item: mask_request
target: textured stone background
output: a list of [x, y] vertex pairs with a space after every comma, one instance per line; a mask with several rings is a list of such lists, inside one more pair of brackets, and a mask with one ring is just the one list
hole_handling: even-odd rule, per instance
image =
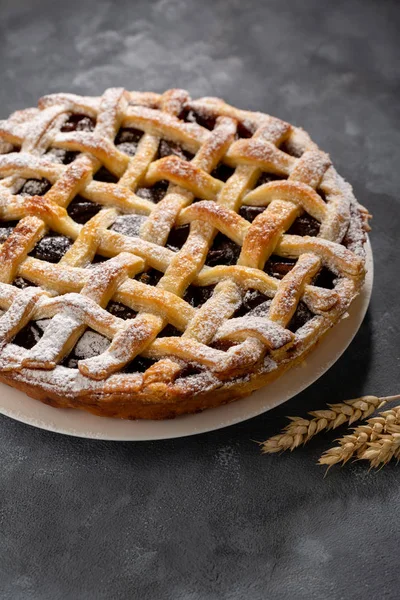
[[324, 436], [291, 455], [261, 457], [253, 441], [275, 433], [285, 423], [284, 416], [366, 393], [399, 393], [399, 256], [398, 252], [400, 128], [399, 109], [399, 3], [368, 0], [350, 1], [161, 0], [157, 2], [71, 0], [67, 2], [0, 0], [0, 118], [15, 109], [34, 105], [41, 94], [62, 90], [96, 95], [109, 85], [160, 91], [171, 86], [188, 88], [193, 95], [220, 95], [238, 106], [264, 110], [305, 127], [334, 160], [339, 171], [353, 183], [357, 195], [374, 214], [372, 240], [376, 264], [376, 278], [371, 307], [359, 334], [343, 357], [322, 379], [284, 406], [239, 426], [189, 439], [148, 443], [106, 443], [58, 436], [0, 417], [0, 600], [107, 600], [111, 599], [171, 600], [312, 600], [398, 598], [398, 554], [400, 507], [400, 469], [390, 465], [376, 474], [360, 463], [332, 471], [326, 479], [315, 461], [336, 435]]

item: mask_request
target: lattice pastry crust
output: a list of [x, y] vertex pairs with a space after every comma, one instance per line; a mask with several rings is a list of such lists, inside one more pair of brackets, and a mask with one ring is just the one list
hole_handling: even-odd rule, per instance
[[239, 110], [214, 97], [192, 101], [184, 90], [170, 90], [161, 95], [110, 89], [101, 97], [81, 97], [69, 94], [48, 95], [40, 100], [39, 107], [20, 111], [0, 123], [0, 380], [56, 407], [76, 407], [102, 415], [129, 418], [164, 418], [204, 409], [242, 397], [275, 378], [303, 358], [344, 314], [363, 284], [365, 272], [364, 242], [369, 214], [353, 197], [351, 187], [336, 173], [327, 154], [321, 152], [304, 131], [265, 114]]

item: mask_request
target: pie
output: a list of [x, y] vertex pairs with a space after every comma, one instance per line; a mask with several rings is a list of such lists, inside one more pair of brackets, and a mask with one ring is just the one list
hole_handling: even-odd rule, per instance
[[198, 411], [243, 397], [277, 377], [315, 348], [320, 338], [342, 318], [363, 285], [365, 273], [365, 243], [369, 214], [354, 198], [351, 187], [337, 174], [329, 159], [303, 130], [266, 114], [237, 109], [212, 96], [193, 101], [185, 91], [173, 89], [161, 94], [107, 89], [102, 97], [82, 97], [70, 94], [47, 95], [39, 101], [38, 107], [16, 112], [0, 123], [0, 380], [52, 406], [80, 408], [102, 416], [160, 419]]

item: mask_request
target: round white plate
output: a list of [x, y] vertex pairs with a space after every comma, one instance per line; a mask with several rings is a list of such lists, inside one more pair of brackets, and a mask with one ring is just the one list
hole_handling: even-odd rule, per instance
[[286, 401], [302, 391], [324, 374], [338, 359], [347, 348], [357, 332], [363, 320], [370, 301], [373, 279], [373, 260], [371, 248], [368, 240], [367, 249], [367, 267], [368, 271], [365, 284], [360, 295], [351, 306], [348, 317], [335, 326], [335, 334], [326, 336], [319, 344], [317, 352], [312, 352], [305, 363], [291, 369], [277, 380], [248, 397], [233, 403], [192, 415], [183, 416], [172, 420], [160, 421], [130, 421], [100, 417], [78, 410], [53, 408], [30, 398], [16, 389], [0, 384], [0, 412], [19, 421], [47, 430], [80, 437], [124, 441], [140, 441], [173, 438], [197, 434], [222, 428], [245, 420], [267, 411]]

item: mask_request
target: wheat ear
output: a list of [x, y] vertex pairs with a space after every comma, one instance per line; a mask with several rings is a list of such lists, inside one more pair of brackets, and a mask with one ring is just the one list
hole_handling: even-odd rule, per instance
[[[356, 458], [370, 461], [371, 467], [383, 466], [393, 458], [400, 458], [400, 405], [389, 410], [381, 412], [375, 417], [370, 418], [366, 423], [355, 428], [352, 433], [343, 437], [338, 440], [339, 445], [326, 451], [319, 460], [319, 464], [325, 465], [329, 468], [336, 464], [340, 463], [344, 464], [351, 458]], [[400, 395], [386, 398], [386, 401], [399, 399]]]
[[367, 418], [376, 410], [395, 397], [384, 397], [380, 398], [369, 395], [335, 404], [328, 404], [330, 409], [311, 411], [308, 414], [314, 418], [310, 419], [298, 417], [289, 417], [291, 422], [284, 428], [280, 434], [276, 435], [261, 443], [262, 453], [274, 453], [286, 450], [292, 450], [301, 445], [306, 443], [314, 436], [324, 430], [329, 430], [334, 429], [345, 423], [352, 424], [358, 420]]

